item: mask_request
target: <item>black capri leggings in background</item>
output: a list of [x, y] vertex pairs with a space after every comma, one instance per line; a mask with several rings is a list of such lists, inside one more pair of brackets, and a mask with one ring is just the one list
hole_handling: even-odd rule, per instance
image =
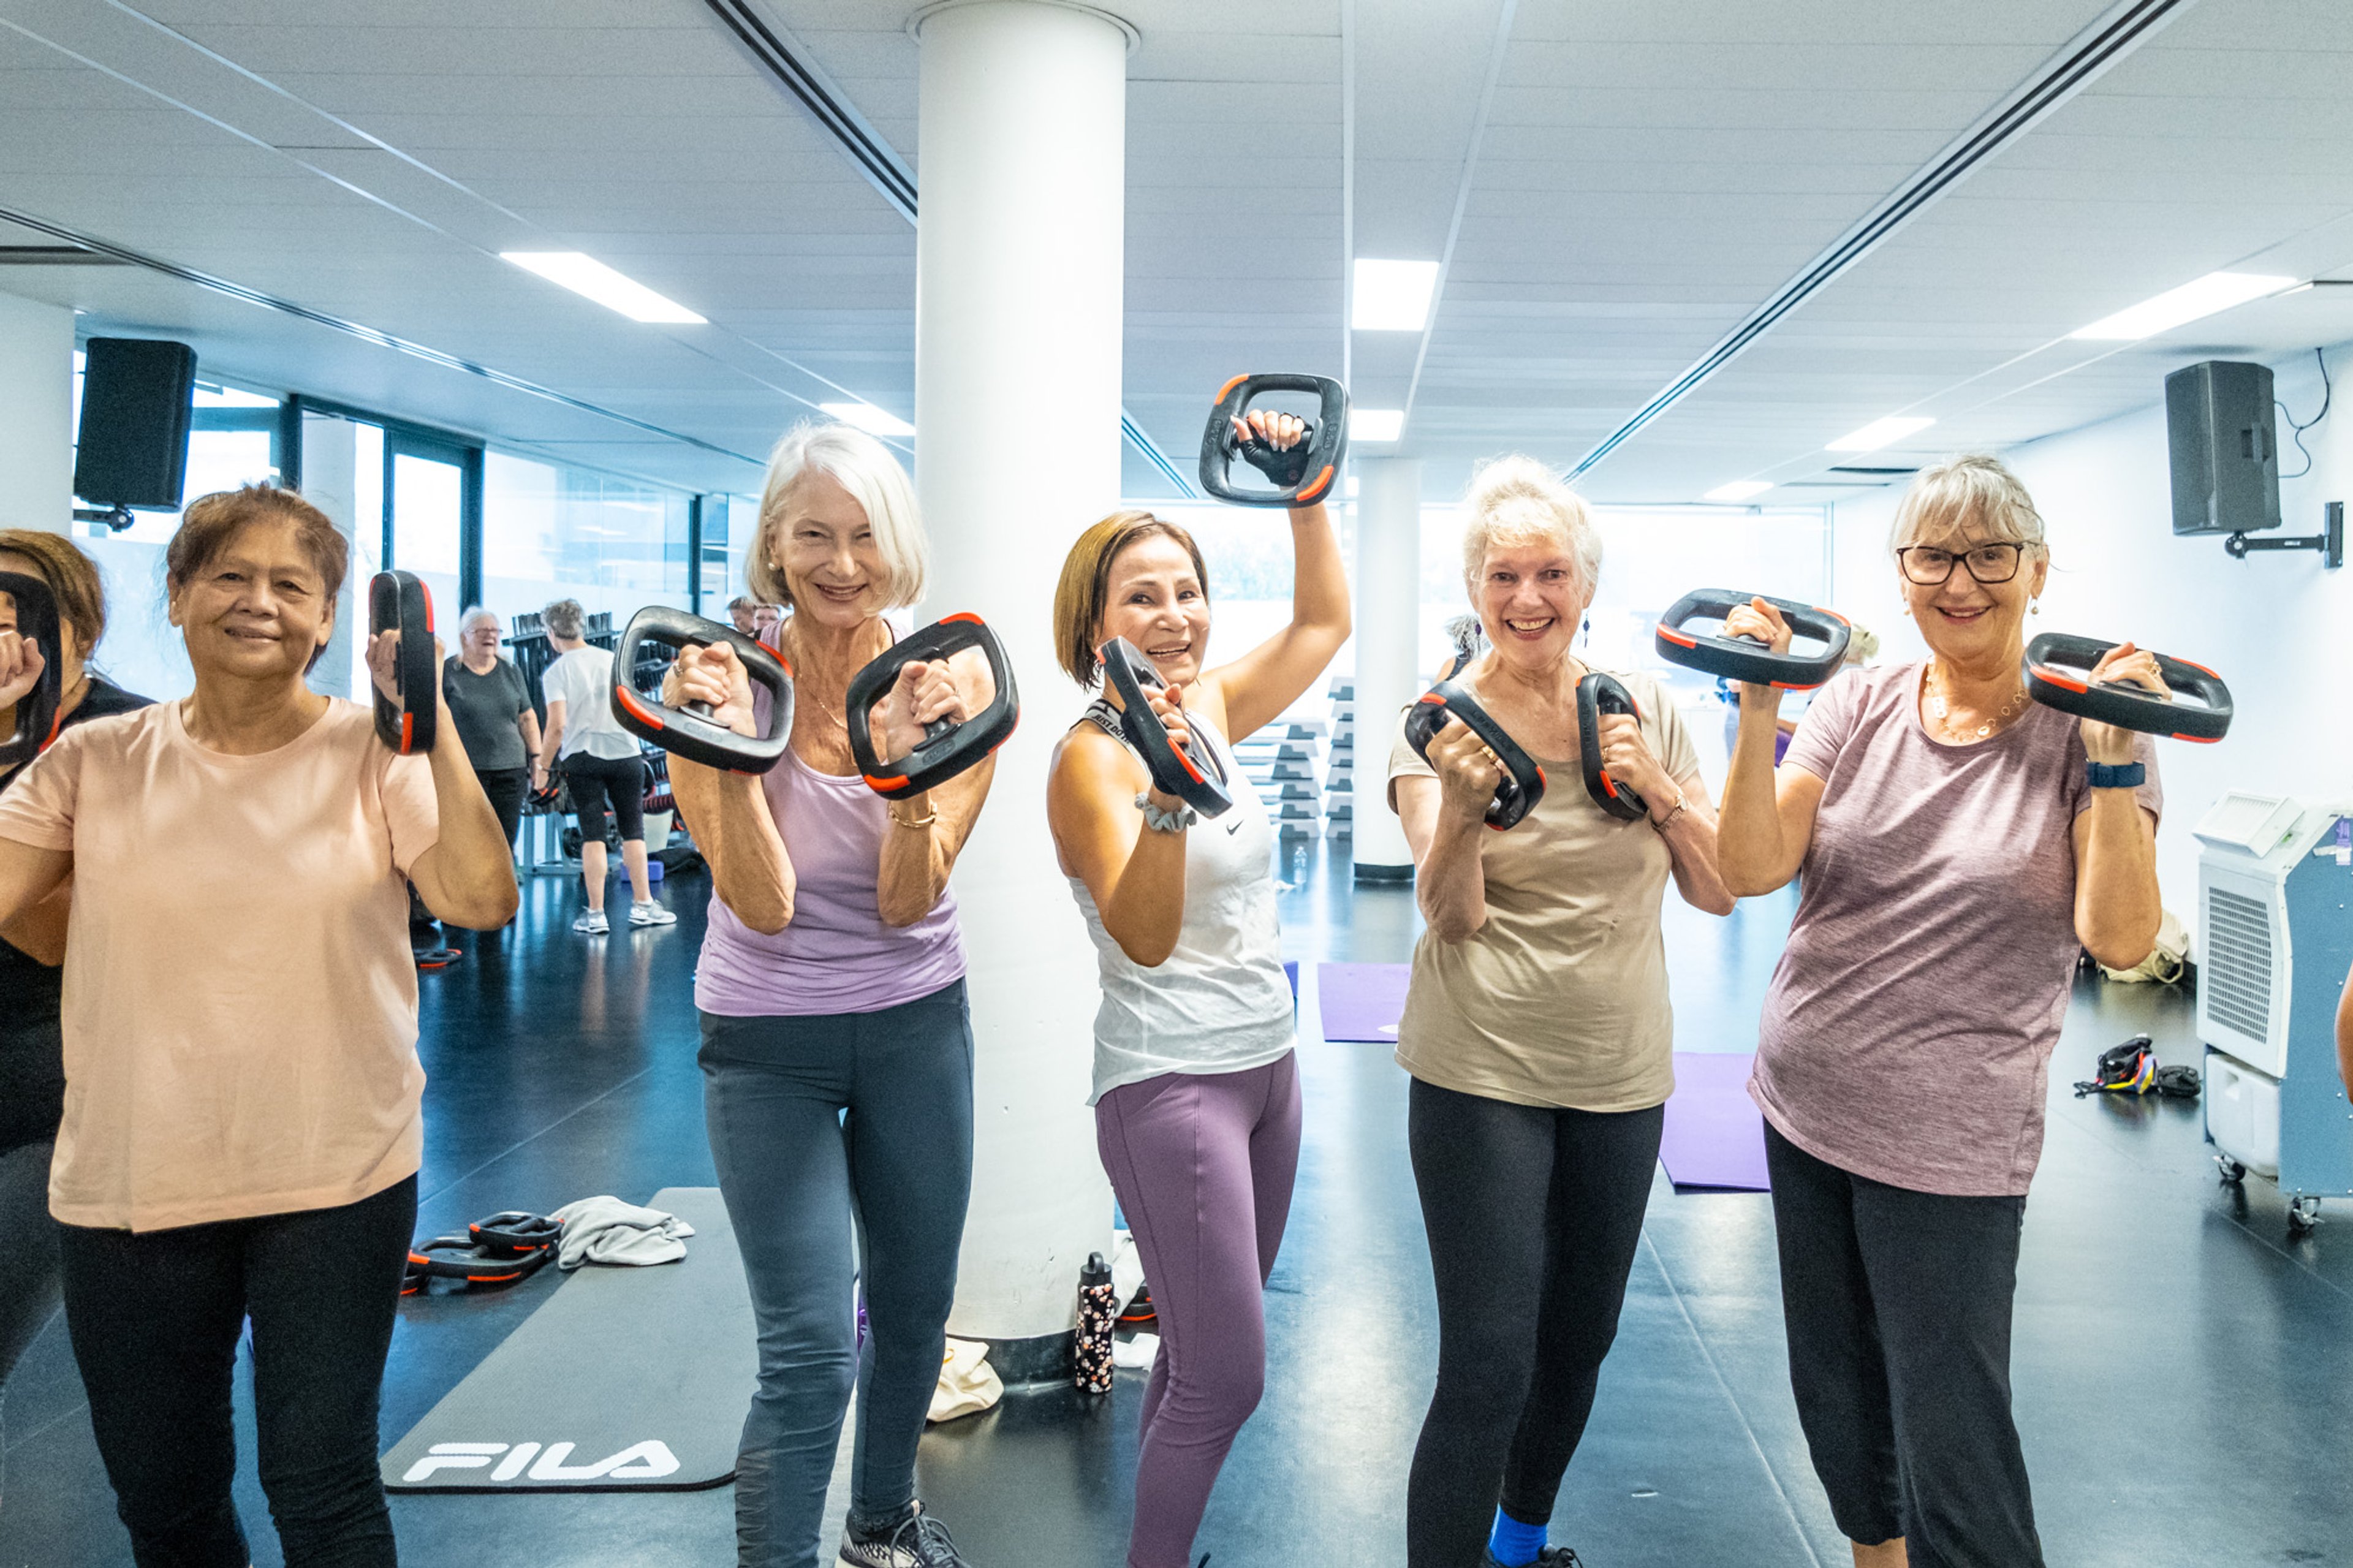
[[1903, 1535], [1910, 1568], [2042, 1568], [2028, 1477], [2012, 1415], [2009, 1370], [2012, 1310], [2025, 1197], [1944, 1195], [1913, 1191], [1852, 1174], [1805, 1152], [1767, 1123], [1765, 1131], [1794, 1395], [1811, 1458], [1839, 1527], [1851, 1540], [1871, 1545]]
[[608, 795], [611, 815], [617, 822], [621, 839], [626, 843], [643, 840], [643, 798], [647, 785], [643, 760], [638, 756], [607, 760], [584, 752], [562, 759], [561, 766], [572, 796], [584, 844], [601, 843], [605, 840]]
[[260, 1479], [291, 1568], [392, 1568], [396, 1555], [377, 1462], [379, 1393], [417, 1204], [415, 1176], [351, 1205], [146, 1233], [60, 1226], [67, 1322], [86, 1389], [95, 1436], [140, 1568], [246, 1568], [252, 1559], [230, 1494], [236, 1462], [230, 1395], [238, 1340], [250, 1316]]
[[524, 799], [528, 792], [529, 771], [524, 769], [478, 770], [477, 775], [512, 850], [517, 840]]
[[1415, 1079], [1409, 1087], [1409, 1143], [1430, 1244], [1440, 1319], [1438, 1384], [1414, 1452], [1408, 1495], [1408, 1568], [1472, 1568], [1481, 1559], [1497, 1503], [1518, 1521], [1546, 1523], [1594, 1403], [1599, 1368], [1614, 1339], [1664, 1127], [1662, 1107], [1620, 1114], [1532, 1107], [1449, 1090]]

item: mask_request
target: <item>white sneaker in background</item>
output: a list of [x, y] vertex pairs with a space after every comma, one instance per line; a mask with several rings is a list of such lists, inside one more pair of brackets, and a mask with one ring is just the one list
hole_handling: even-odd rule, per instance
[[586, 935], [607, 934], [610, 929], [607, 915], [600, 910], [586, 910], [572, 922], [572, 930], [576, 933]]
[[628, 918], [629, 924], [634, 927], [646, 927], [676, 924], [677, 916], [657, 901], [637, 902], [633, 901]]

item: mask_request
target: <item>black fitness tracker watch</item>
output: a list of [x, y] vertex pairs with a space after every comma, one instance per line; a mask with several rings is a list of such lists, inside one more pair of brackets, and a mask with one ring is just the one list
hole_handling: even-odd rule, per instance
[[2137, 788], [2146, 782], [2146, 766], [2142, 762], [2136, 761], [2126, 764], [2115, 765], [2093, 762], [2087, 763], [2089, 785], [2094, 789], [2122, 788]]

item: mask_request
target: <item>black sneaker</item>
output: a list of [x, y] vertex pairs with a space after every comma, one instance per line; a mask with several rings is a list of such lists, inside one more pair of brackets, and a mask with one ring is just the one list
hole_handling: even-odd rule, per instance
[[870, 1532], [862, 1531], [854, 1518], [847, 1521], [838, 1562], [858, 1568], [970, 1568], [955, 1548], [944, 1524], [923, 1513], [919, 1502], [906, 1518]]
[[[1581, 1561], [1571, 1548], [1547, 1545], [1539, 1550], [1538, 1555], [1530, 1568], [1585, 1568]], [[1482, 1550], [1482, 1568], [1504, 1568], [1489, 1550]]]
[[1147, 1282], [1142, 1284], [1117, 1321], [1117, 1327], [1133, 1331], [1156, 1327], [1156, 1310], [1151, 1297]]

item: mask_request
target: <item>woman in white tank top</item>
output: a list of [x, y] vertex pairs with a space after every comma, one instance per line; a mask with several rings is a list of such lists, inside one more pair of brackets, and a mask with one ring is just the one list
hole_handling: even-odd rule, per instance
[[[1166, 683], [1149, 700], [1172, 741], [1221, 763], [1233, 805], [1208, 820], [1154, 787], [1145, 763], [1122, 738], [1115, 696], [1100, 698], [1058, 746], [1049, 783], [1049, 816], [1059, 855], [1099, 953], [1103, 996], [1095, 1030], [1094, 1096], [1099, 1149], [1146, 1268], [1163, 1344], [1145, 1396], [1129, 1568], [1184, 1568], [1219, 1467], [1263, 1387], [1265, 1342], [1261, 1295], [1284, 1229], [1299, 1152], [1300, 1099], [1293, 1056], [1293, 1000], [1280, 957], [1267, 813], [1236, 763], [1229, 744], [1274, 719], [1316, 680], [1349, 634], [1348, 590], [1336, 538], [1322, 504], [1293, 510], [1294, 617], [1283, 630], [1230, 664], [1207, 668], [1208, 572], [1188, 533], [1144, 511], [1117, 512], [1086, 531], [1065, 561], [1055, 605], [1057, 650], [1064, 668], [1084, 687], [1102, 679], [1098, 647], [1119, 637], [1145, 654]], [[1244, 440], [1282, 451], [1304, 437], [1299, 420], [1251, 414]]]

